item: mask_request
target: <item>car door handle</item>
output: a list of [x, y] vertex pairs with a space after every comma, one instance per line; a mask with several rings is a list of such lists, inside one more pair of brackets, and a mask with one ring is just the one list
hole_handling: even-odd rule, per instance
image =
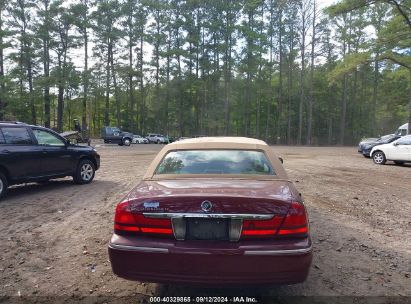
[[43, 155], [44, 154], [47, 154], [48, 153], [47, 150], [42, 150]]
[[2, 153], [9, 154], [10, 152], [11, 151], [4, 149], [6, 150], [2, 150]]

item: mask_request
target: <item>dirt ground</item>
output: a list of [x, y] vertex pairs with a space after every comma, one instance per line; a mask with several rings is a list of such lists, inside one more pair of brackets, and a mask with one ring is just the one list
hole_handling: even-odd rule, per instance
[[124, 297], [135, 302], [147, 302], [147, 296], [245, 295], [258, 296], [264, 295], [279, 296], [287, 295], [318, 296], [390, 296], [410, 300], [411, 287], [411, 166], [396, 166], [390, 163], [385, 166], [377, 166], [357, 153], [354, 147], [335, 148], [299, 147], [272, 147], [284, 159], [286, 170], [304, 196], [309, 211], [314, 249], [314, 259], [308, 280], [303, 284], [291, 286], [277, 286], [260, 288], [222, 289], [210, 289], [131, 282], [116, 277], [112, 274], [107, 253], [107, 245], [112, 232], [114, 207], [129, 190], [139, 182], [149, 164], [161, 147], [157, 145], [134, 145], [129, 148], [95, 142], [97, 149], [101, 156], [102, 165], [91, 185], [75, 186], [70, 178], [53, 181], [45, 185], [33, 184], [12, 187], [0, 204], [0, 301], [25, 296], [40, 299], [44, 296], [79, 299], [109, 297]]

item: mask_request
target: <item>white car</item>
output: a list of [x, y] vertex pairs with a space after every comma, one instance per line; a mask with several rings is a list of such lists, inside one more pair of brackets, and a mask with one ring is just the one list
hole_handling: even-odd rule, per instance
[[401, 165], [407, 162], [411, 162], [411, 135], [407, 135], [402, 137], [391, 143], [376, 146], [372, 149], [370, 154], [372, 157], [375, 164], [384, 165], [387, 160], [394, 161], [395, 164]]
[[146, 138], [149, 142], [150, 143], [161, 144], [168, 143], [168, 140], [164, 135], [152, 133], [149, 133], [147, 137]]
[[139, 135], [133, 135], [132, 142], [134, 144], [148, 144], [148, 140], [145, 138]]

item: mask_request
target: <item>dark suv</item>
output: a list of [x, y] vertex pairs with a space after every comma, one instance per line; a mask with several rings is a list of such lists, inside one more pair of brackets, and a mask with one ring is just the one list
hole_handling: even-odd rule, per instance
[[100, 157], [94, 148], [87, 146], [73, 145], [57, 133], [47, 128], [14, 122], [0, 122], [0, 197], [4, 196], [9, 185], [31, 182], [45, 182], [50, 179], [68, 176], [72, 176], [75, 183], [80, 184], [85, 184], [90, 183], [93, 179], [96, 171], [100, 165]]

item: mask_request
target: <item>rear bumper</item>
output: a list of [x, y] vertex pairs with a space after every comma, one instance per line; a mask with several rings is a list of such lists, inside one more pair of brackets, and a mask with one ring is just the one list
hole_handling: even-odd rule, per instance
[[212, 286], [221, 285], [292, 284], [304, 282], [308, 275], [312, 259], [312, 253], [311, 242], [309, 238], [292, 241], [277, 241], [269, 243], [258, 241], [252, 241], [224, 244], [220, 242], [207, 242], [206, 247], [204, 242], [167, 240], [139, 239], [114, 235], [108, 249], [113, 272], [120, 277], [131, 280], [165, 283], [199, 284]]

